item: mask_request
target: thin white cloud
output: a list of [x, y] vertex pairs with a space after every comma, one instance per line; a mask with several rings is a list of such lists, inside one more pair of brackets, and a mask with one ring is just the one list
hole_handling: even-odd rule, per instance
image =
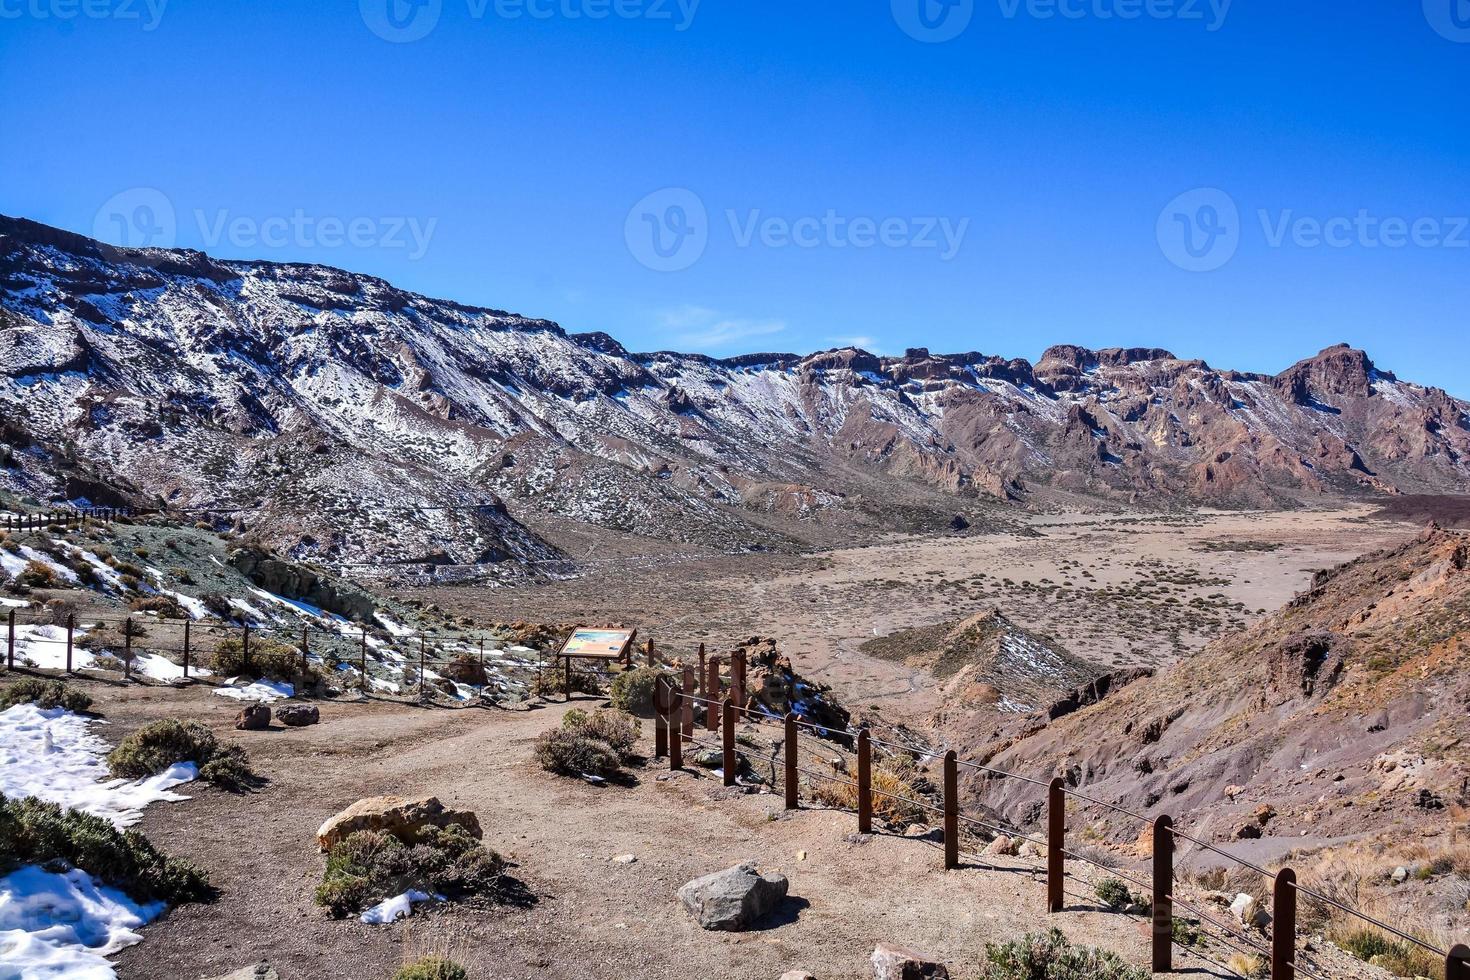
[[787, 328], [786, 322], [778, 320], [762, 320], [726, 316], [712, 309], [691, 304], [659, 313], [659, 319], [675, 344], [682, 349], [705, 351], [715, 350], [724, 351], [755, 338], [770, 336], [784, 332]]
[[849, 347], [860, 348], [874, 354], [882, 353], [883, 343], [877, 339], [863, 334], [856, 336], [840, 336], [827, 338], [829, 343], [837, 347]]

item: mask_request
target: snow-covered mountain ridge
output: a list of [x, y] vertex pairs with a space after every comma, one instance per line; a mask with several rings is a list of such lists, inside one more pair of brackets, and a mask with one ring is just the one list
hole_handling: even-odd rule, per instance
[[732, 548], [782, 540], [785, 528], [848, 517], [881, 522], [884, 492], [1022, 498], [1045, 487], [1103, 496], [1270, 506], [1321, 494], [1464, 491], [1470, 484], [1470, 407], [1441, 391], [1398, 380], [1349, 347], [1330, 348], [1274, 377], [1221, 370], [1162, 351], [1051, 347], [1036, 364], [975, 353], [881, 357], [856, 349], [718, 359], [686, 353], [631, 353], [606, 334], [570, 334], [552, 322], [410, 294], [379, 279], [315, 265], [219, 260], [188, 250], [122, 249], [22, 219], [0, 217], [0, 403], [16, 466], [1, 472], [12, 486], [45, 498], [126, 498], [247, 513], [252, 529], [298, 554], [343, 563], [381, 558], [457, 564], [559, 557], [521, 521], [544, 516]]

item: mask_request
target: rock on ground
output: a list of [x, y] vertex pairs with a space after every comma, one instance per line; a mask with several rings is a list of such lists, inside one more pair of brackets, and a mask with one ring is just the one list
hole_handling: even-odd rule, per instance
[[247, 966], [231, 973], [212, 978], [210, 980], [281, 980], [279, 973], [265, 961], [253, 966]]
[[687, 882], [679, 889], [678, 896], [687, 910], [696, 917], [702, 927], [708, 930], [740, 931], [748, 928], [773, 911], [786, 897], [789, 885], [786, 877], [777, 874], [761, 875], [753, 863], [746, 863]]
[[282, 724], [291, 727], [301, 727], [319, 723], [320, 717], [318, 708], [314, 705], [296, 704], [279, 705], [275, 710], [275, 716]]
[[927, 955], [902, 946], [880, 943], [871, 954], [875, 980], [948, 980], [949, 974], [945, 966]]
[[263, 704], [247, 705], [236, 716], [235, 726], [236, 730], [263, 730], [269, 727], [271, 719], [271, 709]]
[[441, 827], [458, 824], [477, 839], [483, 835], [477, 818], [473, 812], [447, 809], [435, 796], [409, 800], [392, 796], [381, 796], [361, 800], [324, 822], [316, 833], [319, 846], [324, 852], [352, 833], [363, 830], [372, 830], [390, 833], [406, 841], [416, 839], [423, 829], [430, 826]]

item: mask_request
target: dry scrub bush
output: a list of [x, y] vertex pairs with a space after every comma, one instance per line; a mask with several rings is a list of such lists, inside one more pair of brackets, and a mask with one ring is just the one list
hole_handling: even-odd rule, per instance
[[468, 974], [464, 968], [450, 960], [438, 957], [425, 957], [398, 970], [394, 975], [393, 980], [467, 980]]
[[998, 944], [986, 943], [985, 960], [980, 977], [984, 980], [1150, 980], [1151, 974], [1128, 964], [1113, 953], [1092, 948], [1072, 945], [1059, 930], [1053, 929], [1046, 933], [1030, 933], [1020, 939]]
[[415, 889], [457, 900], [480, 896], [493, 896], [501, 886], [505, 869], [504, 859], [471, 836], [463, 827], [452, 825], [445, 828], [427, 827], [409, 844], [391, 834], [374, 831], [357, 831], [335, 845], [329, 853], [323, 880], [316, 890], [316, 901], [338, 917], [356, 913], [384, 899]]
[[73, 690], [60, 681], [35, 678], [24, 678], [0, 690], [0, 711], [21, 703], [31, 703], [42, 709], [62, 708], [69, 711], [78, 712], [88, 710], [93, 700], [85, 693]]
[[240, 745], [222, 745], [207, 727], [195, 721], [180, 722], [173, 719], [164, 719], [150, 724], [129, 736], [106, 756], [109, 768], [114, 776], [130, 779], [144, 778], [162, 772], [177, 762], [194, 762], [199, 768], [199, 777], [228, 791], [239, 792], [259, 784], [261, 777], [250, 768], [247, 754]]
[[262, 678], [288, 682], [302, 681], [303, 686], [310, 686], [320, 682], [320, 674], [308, 663], [303, 671], [303, 660], [300, 649], [273, 639], [252, 638], [249, 649], [248, 664], [245, 657], [244, 643], [241, 637], [227, 637], [218, 643], [213, 654], [212, 669], [216, 674], [225, 677], [239, 676], [258, 679]]
[[589, 672], [572, 669], [570, 688], [567, 684], [565, 673], [562, 669], [549, 668], [539, 671], [532, 685], [531, 692], [533, 696], [544, 698], [556, 697], [577, 693], [599, 696], [604, 692], [597, 677]]
[[[873, 814], [880, 819], [892, 823], [906, 823], [918, 821], [924, 814], [923, 808], [910, 801], [917, 798], [918, 793], [913, 784], [891, 769], [888, 759], [872, 769], [871, 778]], [[817, 803], [838, 809], [856, 810], [858, 802], [855, 780], [824, 780], [816, 782], [810, 794]]]
[[60, 584], [57, 576], [51, 567], [41, 562], [34, 560], [30, 560], [16, 577], [17, 583], [30, 588], [57, 588]]
[[544, 732], [535, 743], [534, 752], [538, 762], [546, 771], [568, 776], [588, 775], [609, 778], [620, 772], [623, 765], [635, 758], [634, 752], [641, 727], [636, 719], [612, 710], [599, 711], [590, 715], [574, 708], [565, 716], [561, 727]]
[[664, 672], [652, 667], [641, 667], [620, 674], [611, 683], [609, 695], [612, 706], [622, 711], [637, 715], [650, 716], [654, 713], [654, 699], [657, 679], [666, 676]]

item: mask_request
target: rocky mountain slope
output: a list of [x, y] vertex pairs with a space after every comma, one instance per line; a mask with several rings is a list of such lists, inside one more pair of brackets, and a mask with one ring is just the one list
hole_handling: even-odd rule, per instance
[[218, 260], [190, 250], [120, 249], [26, 220], [0, 217], [0, 420], [9, 452], [4, 485], [40, 498], [159, 503], [242, 524], [295, 555], [341, 564], [383, 558], [432, 566], [553, 562], [562, 557], [527, 525], [548, 517], [723, 548], [781, 545], [824, 523], [890, 526], [908, 519], [906, 501], [942, 523], [960, 507], [949, 498], [1019, 498], [1050, 489], [1125, 499], [1281, 506], [1303, 496], [1348, 492], [1457, 492], [1470, 487], [1470, 417], [1465, 403], [1382, 372], [1361, 351], [1334, 347], [1274, 377], [1220, 370], [1158, 350], [1051, 349], [1035, 364], [972, 353], [884, 358], [856, 349], [718, 359], [670, 352], [636, 354], [604, 334], [569, 334], [552, 322], [415, 295], [377, 279], [319, 266]]
[[[1413, 842], [1450, 829], [1449, 814], [1467, 803], [1470, 684], [1470, 537], [1432, 527], [1400, 548], [1367, 556], [1316, 576], [1312, 588], [1282, 610], [1239, 634], [1231, 634], [1156, 676], [1136, 679], [1091, 704], [1018, 721], [996, 738], [971, 732], [970, 752], [1000, 768], [1046, 777], [1060, 775], [1091, 798], [1117, 802], [1150, 817], [1167, 812], [1195, 836], [1235, 841], [1242, 853], [1273, 860], [1295, 849], [1327, 846], [1388, 833]], [[1117, 813], [1084, 807], [1091, 832], [1128, 844], [1138, 835], [1139, 823]], [[986, 803], [1021, 813], [1030, 805], [1027, 788], [1000, 781], [978, 788]]]

